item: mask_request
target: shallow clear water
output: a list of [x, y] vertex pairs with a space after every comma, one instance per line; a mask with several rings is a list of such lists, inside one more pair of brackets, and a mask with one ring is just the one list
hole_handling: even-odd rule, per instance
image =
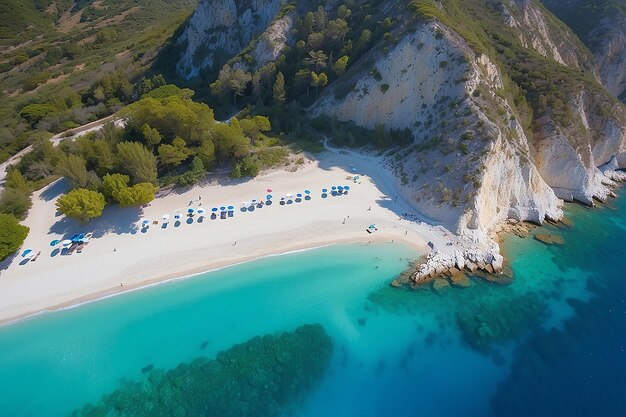
[[0, 416], [63, 416], [120, 388], [121, 379], [144, 381], [146, 367], [168, 370], [199, 357], [214, 358], [217, 353], [259, 335], [290, 331], [306, 323], [320, 323], [331, 337], [334, 348], [331, 361], [322, 379], [284, 413], [300, 417], [337, 416], [426, 415], [449, 416], [532, 415], [626, 416], [626, 293], [625, 272], [626, 199], [620, 198], [607, 207], [594, 210], [569, 205], [567, 209], [574, 228], [543, 227], [541, 231], [564, 236], [565, 246], [547, 246], [533, 239], [508, 238], [504, 246], [512, 262], [516, 280], [508, 286], [491, 285], [475, 278], [471, 288], [449, 288], [438, 294], [429, 289], [413, 290], [390, 288], [389, 283], [416, 255], [407, 248], [393, 244], [337, 246], [261, 260], [119, 296], [0, 328]]

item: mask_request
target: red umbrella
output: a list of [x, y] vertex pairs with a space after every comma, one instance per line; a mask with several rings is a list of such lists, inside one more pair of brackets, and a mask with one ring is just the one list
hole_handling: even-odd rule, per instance
[[270, 192], [272, 192], [272, 190], [273, 189], [269, 188], [265, 191]]

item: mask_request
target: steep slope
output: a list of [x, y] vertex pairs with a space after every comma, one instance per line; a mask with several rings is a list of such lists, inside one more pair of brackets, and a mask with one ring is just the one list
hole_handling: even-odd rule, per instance
[[202, 69], [218, 69], [229, 59], [238, 54], [267, 29], [274, 20], [286, 0], [249, 0], [238, 2], [231, 0], [212, 0], [201, 2], [189, 21], [182, 35], [178, 40], [178, 45], [183, 52], [176, 68], [182, 76], [188, 79], [197, 76]]
[[[277, 71], [286, 71], [286, 93], [308, 108], [309, 116], [330, 118], [331, 126], [337, 121], [376, 131], [408, 132], [412, 139], [408, 145], [392, 151], [385, 165], [396, 174], [399, 190], [418, 211], [485, 248], [494, 248], [489, 233], [506, 219], [525, 220], [538, 223], [562, 217], [562, 200], [575, 200], [588, 204], [607, 198], [626, 164], [626, 110], [600, 85], [601, 73], [597, 71], [593, 55], [569, 29], [536, 0], [480, 0], [370, 1], [322, 2], [315, 16], [299, 5], [285, 7], [277, 0], [265, 4], [265, 12], [242, 29], [258, 11], [256, 3], [235, 4], [225, 0], [204, 0], [178, 41], [185, 53], [177, 68], [188, 78], [207, 70], [207, 79], [214, 79], [224, 62], [252, 71], [261, 64], [275, 60], [271, 71], [258, 77], [271, 86]], [[267, 100], [262, 85], [241, 91], [248, 105]], [[348, 24], [342, 35], [330, 38], [324, 25], [335, 17], [335, 28]], [[357, 18], [373, 25], [351, 28], [350, 12], [362, 9], [368, 10]], [[337, 57], [344, 54], [349, 63], [346, 70], [336, 70]], [[327, 50], [315, 39], [334, 40], [339, 48]], [[230, 21], [229, 28], [217, 33], [218, 21]], [[331, 77], [319, 81], [322, 70]], [[316, 87], [316, 95], [311, 99], [310, 86]], [[352, 135], [348, 143], [359, 142]], [[276, 41], [268, 41], [269, 32]]]
[[595, 54], [601, 78], [607, 89], [616, 96], [623, 98], [626, 87], [626, 0], [543, 0], [544, 4], [561, 19], [570, 26], [579, 37], [591, 50]]

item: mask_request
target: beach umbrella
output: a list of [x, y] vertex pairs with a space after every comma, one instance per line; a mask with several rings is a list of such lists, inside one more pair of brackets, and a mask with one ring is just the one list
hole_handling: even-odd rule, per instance
[[267, 200], [270, 200], [274, 197], [270, 194], [268, 194], [266, 197]]
[[269, 193], [271, 193], [273, 190], [270, 188], [269, 187], [266, 191]]
[[67, 239], [61, 242], [62, 246], [66, 247], [71, 245], [73, 242], [71, 240]]
[[296, 196], [299, 198], [303, 197], [302, 196], [301, 192], [300, 194], [299, 192]]
[[57, 245], [60, 241], [56, 239], [54, 241], [53, 239], [50, 243], [51, 248], [52, 247]]
[[35, 255], [35, 253], [31, 251], [32, 252], [30, 252], [25, 255], [22, 256], [26, 259], [32, 259]]
[[304, 193], [308, 195], [311, 194], [311, 191], [307, 189], [306, 190], [305, 188]]
[[346, 191], [350, 189], [350, 188], [351, 187], [347, 186], [342, 187], [345, 189], [343, 190], [347, 190]]
[[372, 224], [367, 228], [371, 229], [375, 229], [376, 228], [375, 224]]
[[325, 188], [323, 188], [322, 191], [322, 193], [326, 193], [329, 191]]
[[175, 219], [179, 219], [181, 218], [181, 214], [178, 212], [176, 212], [174, 216]]
[[[217, 212], [218, 210], [218, 208], [216, 207], [214, 207], [210, 210], [213, 212]], [[242, 204], [247, 204], [245, 203], [244, 203]]]
[[351, 170], [354, 174], [355, 173], [357, 172], [357, 169], [353, 167]]
[[144, 225], [146, 225], [150, 223], [150, 220], [145, 218], [143, 219], [142, 219], [141, 223]]
[[228, 205], [228, 210], [234, 210], [234, 206], [230, 205], [229, 207]]
[[22, 254], [21, 256], [23, 257], [27, 257], [29, 254], [33, 252], [32, 249], [26, 249]]
[[162, 217], [163, 222], [167, 222], [169, 220], [170, 216], [169, 214], [164, 214]]
[[226, 210], [226, 207], [222, 206], [220, 208], [221, 212], [222, 211]]
[[289, 193], [285, 195], [287, 196], [285, 197], [289, 198], [293, 198], [293, 194]]
[[343, 186], [339, 186], [336, 188], [340, 191], [341, 191], [345, 188]]
[[85, 237], [81, 239], [81, 242], [84, 243], [88, 243], [90, 239], [89, 237]]
[[188, 214], [193, 214], [195, 211], [195, 209], [191, 208], [190, 208], [187, 210]]
[[332, 186], [331, 188], [333, 191], [337, 189], [337, 187], [336, 186]]
[[202, 208], [200, 208], [197, 210], [198, 214], [202, 215], [203, 213], [204, 215], [205, 210]]

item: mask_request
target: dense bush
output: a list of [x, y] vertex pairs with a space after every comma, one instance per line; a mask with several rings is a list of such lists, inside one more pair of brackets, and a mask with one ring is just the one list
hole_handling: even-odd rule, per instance
[[13, 253], [17, 251], [21, 246], [28, 234], [29, 228], [25, 226], [20, 225], [16, 217], [10, 214], [0, 214], [0, 260], [3, 260]]

